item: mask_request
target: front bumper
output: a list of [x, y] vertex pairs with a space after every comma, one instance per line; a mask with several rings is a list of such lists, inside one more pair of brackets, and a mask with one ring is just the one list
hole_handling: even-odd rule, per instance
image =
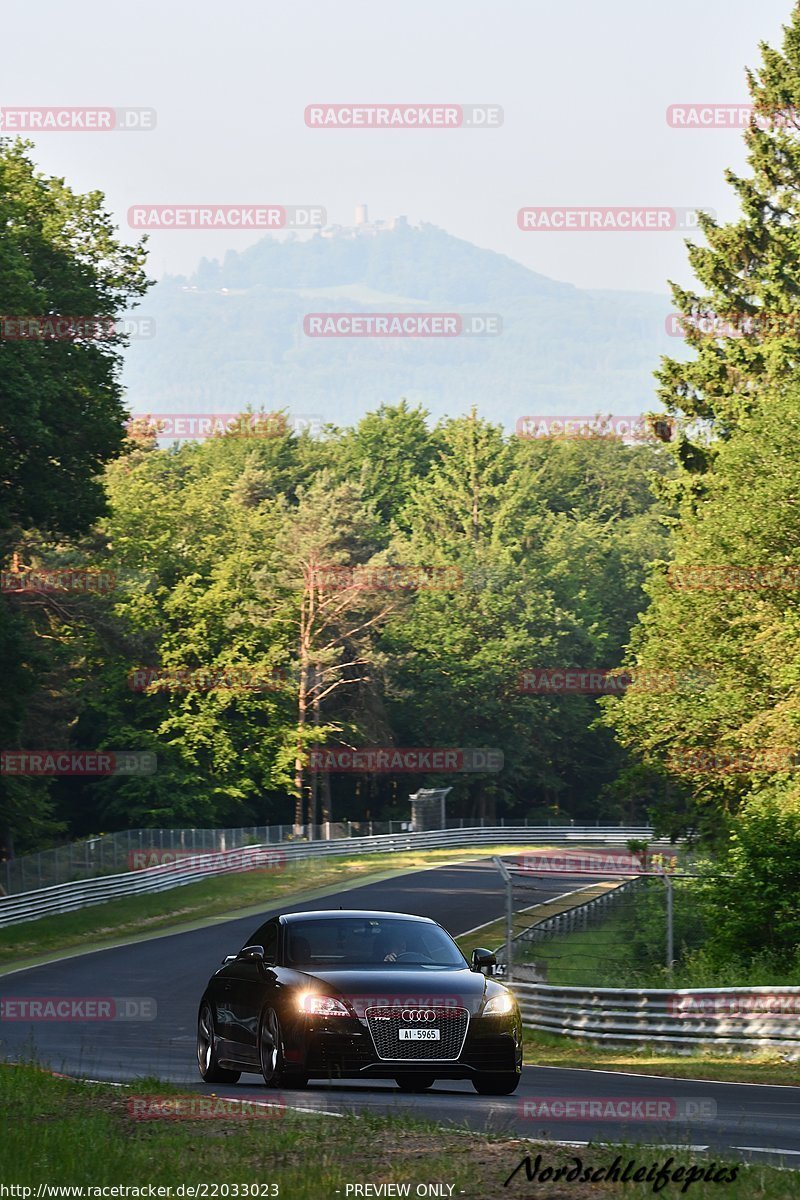
[[437, 1078], [463, 1079], [487, 1072], [520, 1072], [522, 1065], [522, 1027], [513, 1013], [506, 1016], [471, 1018], [461, 1052], [456, 1059], [438, 1060], [434, 1058], [380, 1057], [366, 1021], [350, 1018], [310, 1018], [287, 1057], [288, 1062], [313, 1078], [394, 1078], [399, 1075], [433, 1075]]

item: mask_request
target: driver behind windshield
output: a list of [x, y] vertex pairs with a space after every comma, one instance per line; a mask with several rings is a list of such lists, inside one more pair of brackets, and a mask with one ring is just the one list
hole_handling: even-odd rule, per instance
[[382, 962], [396, 962], [399, 956], [407, 951], [407, 945], [405, 937], [401, 931], [391, 931], [384, 938], [381, 946], [382, 958]]

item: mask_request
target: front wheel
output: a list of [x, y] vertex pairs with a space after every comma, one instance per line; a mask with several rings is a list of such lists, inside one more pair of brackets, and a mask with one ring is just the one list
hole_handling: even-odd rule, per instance
[[436, 1078], [432, 1075], [418, 1075], [408, 1074], [395, 1077], [395, 1081], [400, 1089], [405, 1092], [423, 1092], [428, 1090], [432, 1086]]
[[478, 1093], [482, 1095], [492, 1095], [496, 1096], [512, 1094], [518, 1087], [521, 1076], [515, 1072], [506, 1072], [502, 1073], [484, 1073], [473, 1078], [473, 1085]]
[[261, 1071], [267, 1087], [275, 1087], [304, 1088], [308, 1082], [308, 1076], [303, 1073], [289, 1070], [285, 1067], [283, 1045], [279, 1019], [274, 1009], [268, 1007], [263, 1013], [260, 1021], [258, 1042]]
[[199, 1071], [203, 1080], [209, 1083], [228, 1083], [233, 1084], [239, 1081], [241, 1072], [220, 1067], [217, 1057], [213, 1012], [210, 1003], [206, 1001], [202, 1004], [198, 1018], [197, 1043], [197, 1055]]

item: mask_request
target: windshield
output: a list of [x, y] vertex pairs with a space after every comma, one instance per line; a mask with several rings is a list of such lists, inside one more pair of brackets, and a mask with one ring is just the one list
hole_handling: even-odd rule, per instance
[[343, 918], [294, 921], [286, 927], [286, 964], [300, 968], [319, 966], [344, 967], [380, 966], [463, 967], [468, 964], [451, 938], [438, 926], [399, 919]]

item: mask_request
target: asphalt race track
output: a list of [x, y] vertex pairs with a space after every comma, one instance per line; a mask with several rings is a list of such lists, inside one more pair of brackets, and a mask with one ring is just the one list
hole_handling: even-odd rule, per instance
[[[312, 1082], [306, 1090], [276, 1094], [259, 1085], [258, 1076], [243, 1076], [241, 1086], [215, 1089], [215, 1093], [332, 1113], [345, 1110], [387, 1112], [412, 1109], [422, 1117], [453, 1124], [579, 1144], [592, 1140], [731, 1150], [735, 1158], [777, 1162], [800, 1169], [800, 1088], [720, 1083], [528, 1065], [515, 1095], [497, 1098], [479, 1096], [468, 1082], [440, 1082], [428, 1094], [404, 1095], [391, 1082]], [[158, 1004], [155, 1020], [62, 1022], [4, 1021], [0, 1025], [0, 1056], [6, 1059], [34, 1056], [57, 1071], [103, 1081], [129, 1081], [149, 1074], [203, 1092], [195, 1061], [195, 1025], [198, 1002], [207, 979], [226, 954], [236, 952], [273, 908], [261, 915], [67, 959], [0, 977], [1, 997], [150, 997]], [[433, 916], [456, 936], [504, 914], [504, 887], [491, 862], [473, 862], [407, 874], [287, 908], [363, 907]], [[546, 1098], [575, 1099], [673, 1100], [700, 1117], [656, 1123], [597, 1119], [543, 1120], [526, 1114], [525, 1103]], [[580, 886], [585, 880], [540, 876], [531, 904]]]

